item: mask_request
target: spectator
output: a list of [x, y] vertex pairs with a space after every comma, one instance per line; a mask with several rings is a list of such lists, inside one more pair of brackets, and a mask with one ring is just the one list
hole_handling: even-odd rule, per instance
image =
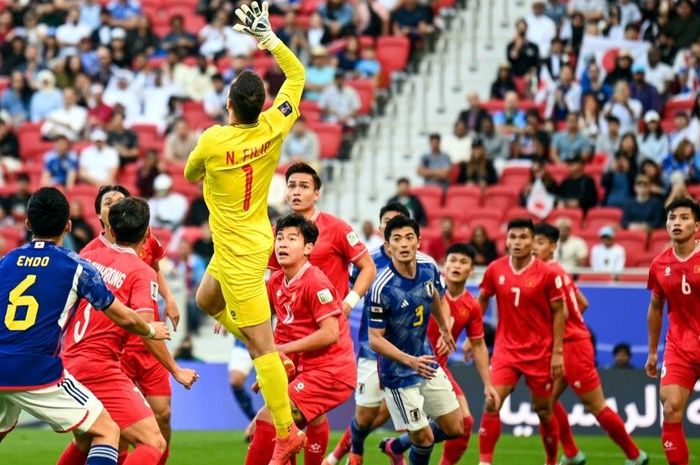
[[284, 14], [284, 24], [276, 33], [280, 40], [298, 56], [302, 54], [303, 50], [306, 45], [305, 30], [298, 25], [298, 20], [296, 12], [290, 9], [291, 10]]
[[141, 113], [142, 103], [138, 97], [137, 89], [132, 84], [133, 76], [131, 72], [127, 71], [117, 71], [109, 81], [103, 96], [104, 103], [114, 108], [118, 104], [124, 108], [123, 112], [127, 120], [131, 120], [138, 119]]
[[361, 106], [360, 98], [356, 90], [346, 84], [346, 80], [345, 73], [341, 70], [336, 70], [334, 84], [327, 86], [321, 94], [319, 101], [319, 106], [323, 112], [324, 120], [333, 123], [339, 123], [345, 128], [354, 128], [356, 124], [356, 117]]
[[600, 131], [600, 105], [595, 96], [596, 95], [590, 94], [584, 94], [582, 107], [583, 107], [579, 125], [581, 128], [582, 132], [588, 139], [590, 144], [594, 146], [599, 135]]
[[114, 27], [121, 27], [125, 29], [130, 29], [136, 26], [137, 17], [143, 16], [143, 13], [139, 4], [139, 3], [134, 0], [114, 0], [106, 6], [112, 19], [111, 24]]
[[560, 232], [560, 239], [556, 254], [557, 260], [568, 272], [576, 267], [585, 266], [588, 258], [588, 247], [585, 241], [580, 237], [572, 234], [573, 223], [571, 219], [567, 217], [561, 217], [555, 222]]
[[80, 10], [76, 7], [72, 7], [68, 11], [65, 21], [56, 30], [56, 38], [62, 48], [74, 50], [77, 46], [82, 38], [89, 36], [91, 32], [90, 28], [80, 22]]
[[193, 34], [184, 29], [184, 17], [180, 14], [171, 16], [170, 21], [170, 30], [163, 38], [161, 44], [164, 49], [176, 49], [184, 50], [187, 55], [190, 55], [194, 53], [197, 42], [197, 37]]
[[550, 160], [554, 163], [558, 163], [562, 161], [567, 161], [577, 155], [581, 156], [585, 159], [589, 159], [592, 154], [592, 148], [588, 138], [584, 136], [579, 127], [579, 113], [573, 112], [567, 115], [565, 129], [556, 133], [553, 137], [550, 149]]
[[646, 175], [650, 183], [650, 189], [651, 195], [660, 200], [663, 200], [666, 195], [666, 189], [663, 184], [660, 165], [649, 159], [645, 159], [641, 164], [639, 171], [640, 174]]
[[568, 2], [568, 7], [569, 15], [577, 11], [582, 13], [588, 22], [598, 21], [607, 16], [607, 0], [572, 0]]
[[530, 178], [527, 184], [523, 189], [521, 193], [521, 205], [526, 206], [528, 203], [528, 199], [533, 188], [537, 182], [541, 182], [548, 193], [553, 196], [556, 196], [558, 192], [558, 184], [545, 168], [545, 163], [540, 160], [534, 160], [530, 169]]
[[441, 139], [439, 134], [434, 133], [429, 136], [430, 151], [422, 155], [417, 171], [418, 176], [423, 177], [425, 185], [435, 185], [445, 189], [449, 186], [452, 163], [449, 155], [441, 150], [440, 143]]
[[630, 52], [626, 49], [619, 50], [619, 51], [615, 60], [615, 67], [605, 78], [604, 82], [614, 88], [619, 81], [630, 82], [633, 80], [632, 69], [633, 59]]
[[567, 49], [570, 49], [575, 55], [579, 54], [580, 50], [586, 30], [586, 21], [582, 13], [576, 10], [570, 17], [565, 18], [561, 25], [559, 37], [565, 42]]
[[371, 220], [367, 220], [363, 222], [361, 230], [362, 232], [362, 239], [366, 246], [368, 250], [373, 251], [379, 249], [384, 243], [384, 238], [381, 237], [376, 230]]
[[584, 173], [584, 163], [581, 155], [577, 155], [567, 160], [569, 171], [568, 176], [564, 179], [559, 188], [559, 205], [566, 208], [580, 208], [585, 212], [597, 204], [598, 200], [597, 188], [594, 180], [589, 176]]
[[10, 116], [14, 124], [20, 124], [28, 120], [30, 113], [30, 104], [32, 91], [28, 84], [26, 79], [20, 71], [13, 71], [10, 78], [10, 86], [0, 94], [0, 110], [6, 111]]
[[631, 348], [629, 344], [625, 343], [619, 343], [614, 346], [613, 350], [614, 364], [609, 368], [626, 370], [628, 369], [632, 369], [636, 368], [631, 364]]
[[314, 132], [308, 129], [305, 118], [302, 115], [294, 124], [291, 131], [282, 144], [282, 153], [283, 163], [292, 163], [298, 161], [303, 161], [316, 166], [320, 163], [320, 145], [318, 137]]
[[78, 163], [78, 158], [75, 152], [71, 150], [71, 144], [69, 139], [65, 136], [59, 134], [54, 141], [54, 149], [46, 153], [44, 159], [44, 168], [41, 180], [41, 186], [46, 186], [61, 185], [70, 190], [75, 184], [77, 175]]
[[194, 254], [202, 259], [207, 266], [209, 264], [214, 253], [214, 245], [210, 228], [208, 222], [204, 222], [200, 228], [200, 235], [193, 245], [192, 249]]
[[153, 197], [155, 193], [153, 184], [156, 177], [163, 172], [163, 168], [161, 164], [158, 151], [152, 148], [147, 150], [145, 156], [138, 163], [138, 168], [136, 172], [136, 186], [141, 197], [145, 198], [149, 198]]
[[80, 158], [80, 168], [79, 173], [81, 182], [97, 186], [114, 184], [119, 166], [119, 155], [116, 149], [107, 144], [107, 135], [102, 129], [98, 128], [91, 132], [90, 139], [94, 144], [85, 148], [82, 152]]
[[457, 184], [473, 183], [483, 189], [498, 182], [497, 174], [492, 161], [488, 159], [485, 146], [482, 140], [477, 138], [472, 141], [471, 154], [469, 161], [459, 163], [459, 169], [456, 181]]
[[453, 162], [468, 161], [471, 156], [471, 143], [472, 139], [469, 134], [467, 126], [463, 120], [458, 119], [454, 126], [452, 134], [448, 135], [442, 142], [442, 146], [445, 153], [449, 155]]
[[96, 127], [102, 127], [108, 123], [113, 114], [113, 108], [106, 104], [104, 102], [102, 98], [104, 89], [102, 85], [97, 83], [91, 85], [90, 89], [90, 93], [87, 99], [88, 122], [87, 123], [88, 129]]
[[647, 55], [647, 66], [645, 76], [645, 80], [656, 88], [660, 95], [666, 95], [669, 90], [669, 88], [675, 80], [675, 75], [671, 66], [661, 61], [661, 53], [657, 47], [651, 47]]
[[31, 199], [32, 192], [30, 189], [30, 179], [28, 174], [21, 172], [17, 175], [14, 191], [7, 197], [2, 199], [2, 204], [5, 210], [6, 215], [10, 216], [11, 215], [16, 219], [20, 219], [17, 224], [23, 225], [23, 221], [26, 216], [26, 210], [30, 197]]
[[583, 95], [592, 94], [598, 102], [600, 107], [604, 106], [608, 101], [612, 94], [612, 88], [609, 84], [605, 83], [601, 75], [600, 68], [598, 64], [593, 60], [588, 66], [586, 71], [583, 75], [581, 81], [581, 88]]
[[671, 150], [675, 150], [682, 140], [687, 140], [695, 146], [698, 145], [699, 134], [697, 134], [697, 127], [690, 126], [690, 120], [688, 116], [685, 112], [679, 111], [674, 116], [674, 130], [670, 135], [670, 144]]
[[80, 23], [86, 26], [90, 32], [90, 33], [96, 29], [101, 25], [100, 17], [101, 5], [97, 0], [85, 0], [80, 2], [79, 11]]
[[623, 215], [621, 223], [624, 228], [632, 230], [648, 232], [664, 226], [665, 221], [664, 206], [659, 199], [651, 196], [650, 181], [646, 175], [641, 174], [636, 177], [634, 186], [635, 198], [627, 202], [623, 208]]
[[306, 42], [313, 58], [314, 50], [324, 46], [333, 40], [330, 30], [324, 23], [323, 17], [317, 12], [313, 12], [309, 19], [309, 26], [306, 35]]
[[204, 199], [201, 193], [202, 185], [200, 182], [198, 185], [201, 194], [192, 201], [185, 223], [188, 226], [201, 226], [209, 220], [209, 212]]
[[662, 163], [670, 151], [669, 139], [664, 132], [661, 126], [659, 113], [654, 110], [649, 110], [644, 117], [644, 127], [639, 146], [640, 160], [643, 161], [647, 159], [651, 160], [658, 165]]
[[352, 5], [346, 0], [329, 0], [319, 6], [317, 11], [321, 15], [324, 24], [328, 29], [333, 40], [353, 33], [353, 25], [354, 13]]
[[599, 232], [599, 236], [601, 243], [594, 245], [591, 249], [591, 267], [593, 271], [617, 274], [624, 272], [626, 257], [625, 249], [620, 245], [615, 243], [615, 231], [613, 227], [609, 226], [603, 226]]
[[425, 37], [434, 32], [433, 19], [433, 11], [426, 5], [422, 5], [416, 0], [401, 0], [398, 8], [391, 13], [392, 31], [394, 35], [402, 36], [406, 36], [410, 39], [412, 46], [412, 50], [418, 49]]
[[454, 228], [455, 230], [454, 221], [452, 218], [446, 217], [441, 220], [441, 227], [440, 236], [430, 241], [426, 249], [427, 254], [433, 258], [438, 264], [443, 265], [446, 257], [446, 252], [449, 247], [456, 242]]
[[645, 81], [645, 66], [640, 64], [635, 64], [633, 68], [633, 78], [634, 80], [630, 86], [631, 98], [638, 101], [642, 104], [642, 111], [645, 113], [651, 110], [661, 111], [662, 107], [662, 102], [656, 87]]
[[619, 148], [621, 140], [620, 129], [621, 127], [619, 118], [613, 115], [607, 115], [605, 118], [606, 123], [599, 134], [596, 140], [595, 153], [600, 153], [611, 157], [616, 153]]
[[636, 135], [632, 132], [628, 132], [622, 136], [617, 154], [621, 154], [627, 158], [633, 166], [638, 166], [639, 162], [639, 149]]
[[606, 206], [622, 208], [633, 198], [633, 187], [636, 174], [636, 166], [623, 154], [618, 151], [612, 163], [610, 170], [605, 173], [602, 179], [602, 184], [605, 190], [605, 197], [603, 203]]
[[555, 122], [563, 121], [569, 113], [578, 113], [580, 109], [582, 94], [581, 87], [574, 79], [574, 72], [572, 67], [568, 65], [564, 65], [561, 69], [559, 79], [549, 91], [548, 94], [545, 114]]
[[359, 78], [366, 79], [373, 79], [374, 84], [379, 86], [379, 81], [381, 77], [381, 64], [377, 58], [375, 49], [370, 46], [362, 49], [360, 60], [357, 63], [355, 71]]
[[685, 183], [690, 179], [690, 178], [696, 151], [692, 143], [685, 138], [679, 142], [677, 147], [665, 158], [662, 164], [662, 177], [666, 186], [670, 186], [672, 177], [677, 173]]
[[152, 22], [149, 16], [142, 16], [137, 18], [136, 23], [136, 28], [127, 32], [127, 48], [129, 55], [134, 56], [140, 54], [145, 54], [146, 56], [150, 56], [160, 49], [160, 40], [157, 35], [153, 32]]
[[347, 39], [344, 49], [336, 54], [337, 62], [338, 63], [337, 68], [342, 71], [351, 75], [352, 76], [360, 59], [361, 49], [360, 41], [358, 35], [350, 35]]
[[496, 100], [504, 100], [507, 93], [513, 91], [517, 95], [515, 82], [512, 75], [510, 64], [505, 63], [499, 66], [497, 76], [494, 82], [492, 83], [490, 93], [490, 98]]
[[55, 76], [51, 71], [43, 70], [37, 74], [37, 90], [32, 96], [30, 103], [30, 117], [32, 122], [38, 122], [43, 120], [52, 112], [61, 108], [63, 104], [63, 97], [60, 91], [55, 86]]
[[228, 123], [228, 113], [226, 108], [228, 97], [228, 90], [225, 85], [223, 77], [220, 73], [216, 73], [211, 78], [213, 88], [206, 93], [203, 98], [203, 107], [206, 114], [211, 118], [220, 123]]
[[546, 6], [545, 10], [545, 14], [551, 19], [552, 19], [557, 26], [560, 26], [563, 21], [567, 16], [567, 12], [565, 3], [560, 0], [548, 0]]
[[629, 86], [626, 81], [618, 81], [615, 85], [615, 89], [611, 101], [606, 104], [603, 108], [603, 112], [604, 116], [613, 116], [617, 117], [620, 123], [620, 129], [623, 133], [636, 131], [639, 120], [642, 114], [642, 104], [637, 100], [631, 98]]
[[12, 126], [0, 116], [0, 160], [3, 166], [7, 168], [11, 171], [16, 171], [21, 165], [19, 145], [18, 139], [13, 130]]
[[478, 136], [482, 141], [486, 150], [487, 158], [492, 161], [501, 160], [506, 160], [510, 155], [510, 148], [508, 140], [500, 133], [496, 132], [494, 122], [491, 116], [488, 116], [482, 120]]
[[539, 110], [532, 109], [527, 111], [526, 122], [526, 126], [522, 133], [516, 138], [511, 146], [511, 158], [522, 160], [533, 160], [538, 159], [543, 160], [547, 160], [549, 156], [550, 136], [548, 132], [542, 129], [542, 121], [539, 114]]
[[555, 23], [552, 19], [545, 15], [545, 2], [540, 0], [535, 0], [532, 4], [532, 13], [525, 18], [527, 25], [527, 39], [538, 47], [540, 56], [545, 57], [549, 56], [551, 42], [557, 36], [557, 28]]
[[674, 39], [674, 43], [681, 49], [688, 48], [700, 37], [700, 18], [693, 12], [694, 4], [689, 0], [681, 0], [677, 2], [676, 11], [677, 15], [671, 20], [668, 29], [670, 36]]
[[151, 216], [150, 226], [160, 228], [167, 228], [173, 230], [181, 225], [187, 212], [188, 206], [188, 200], [181, 194], [172, 192], [173, 180], [168, 174], [159, 174], [154, 181], [154, 186], [155, 196], [149, 200], [149, 204]]
[[499, 112], [494, 116], [493, 120], [499, 133], [500, 133], [507, 137], [518, 134], [526, 126], [526, 117], [524, 112], [519, 108], [520, 102], [516, 91], [510, 91], [505, 94], [504, 105], [505, 107], [503, 111]]
[[469, 104], [469, 108], [461, 111], [458, 117], [458, 121], [464, 122], [468, 132], [479, 132], [482, 121], [490, 117], [489, 113], [481, 107], [479, 95], [476, 91], [470, 91], [467, 95], [467, 100]]
[[420, 199], [410, 191], [410, 181], [406, 178], [399, 178], [397, 181], [397, 191], [396, 195], [390, 198], [387, 202], [397, 202], [405, 206], [410, 212], [412, 217], [422, 226], [426, 226], [428, 222], [426, 214]]
[[66, 88], [63, 92], [63, 104], [62, 108], [52, 111], [47, 117], [41, 127], [41, 132], [44, 137], [52, 139], [59, 135], [63, 135], [73, 142], [81, 139], [86, 127], [88, 114], [87, 110], [83, 107], [77, 104], [77, 97], [74, 88]]
[[508, 60], [512, 68], [513, 74], [520, 78], [533, 68], [538, 69], [540, 60], [538, 46], [527, 39], [527, 33], [528, 25], [526, 21], [521, 18], [516, 23], [516, 33], [514, 39], [508, 44], [506, 52]]
[[323, 90], [334, 81], [335, 70], [328, 59], [326, 49], [322, 47], [316, 47], [311, 50], [312, 59], [311, 64], [306, 71], [306, 75], [304, 99], [314, 101], [319, 101]]
[[569, 64], [570, 60], [569, 55], [564, 48], [564, 42], [558, 38], [552, 38], [549, 56], [544, 59], [541, 66], [542, 70], [543, 79], [549, 82], [556, 81], [560, 78], [563, 67]]
[[139, 154], [138, 141], [138, 136], [134, 130], [124, 128], [124, 113], [116, 111], [113, 115], [108, 126], [107, 133], [108, 138], [107, 141], [108, 145], [115, 148], [119, 154], [120, 166], [130, 163], [135, 162]]
[[[174, 357], [176, 361], [197, 362], [202, 362], [202, 360], [195, 356], [192, 340], [190, 336], [186, 336], [182, 341], [177, 349], [176, 349]], [[198, 326], [189, 327], [188, 323], [188, 330], [195, 332], [197, 335]], [[201, 313], [202, 312], [196, 309], [197, 313]], [[187, 315], [189, 316], [189, 310]], [[188, 321], [189, 324], [189, 317]]]
[[199, 134], [193, 130], [184, 119], [180, 118], [176, 120], [171, 132], [165, 137], [164, 152], [164, 156], [165, 160], [175, 163], [185, 163], [189, 155], [195, 147], [198, 140]]
[[472, 234], [469, 243], [476, 251], [475, 264], [477, 266], [487, 266], [498, 257], [498, 255], [495, 242], [489, 238], [487, 231], [483, 226], [477, 226], [472, 230]]
[[86, 221], [84, 216], [83, 205], [81, 202], [75, 200], [70, 203], [70, 211], [71, 229], [69, 236], [73, 247], [71, 249], [78, 253], [95, 237], [95, 232], [91, 225]]

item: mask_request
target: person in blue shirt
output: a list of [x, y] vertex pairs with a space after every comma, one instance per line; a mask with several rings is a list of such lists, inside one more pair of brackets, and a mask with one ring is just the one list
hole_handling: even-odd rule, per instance
[[[428, 321], [432, 315], [438, 324], [441, 336], [437, 347], [438, 351], [454, 350], [455, 342], [449, 329], [442, 297], [444, 290], [439, 271], [433, 261], [417, 258], [421, 228], [415, 220], [399, 215], [390, 220], [383, 231], [391, 263], [379, 273], [370, 291], [369, 326], [369, 347], [378, 354], [379, 376], [388, 410], [397, 431], [407, 431], [410, 444], [409, 462], [413, 465], [428, 465], [434, 444], [463, 434], [462, 416], [455, 392], [445, 373], [435, 361], [435, 356], [426, 335]], [[406, 448], [398, 439], [383, 440], [379, 448], [396, 463]]]
[[44, 169], [42, 175], [41, 184], [45, 186], [52, 185], [61, 185], [69, 189], [73, 187], [76, 181], [79, 163], [77, 154], [71, 150], [71, 143], [65, 135], [60, 135], [55, 138], [54, 149], [46, 153], [44, 160]]
[[42, 188], [31, 197], [27, 210], [27, 228], [34, 234], [31, 242], [8, 253], [0, 262], [0, 312], [4, 313], [0, 327], [0, 442], [13, 429], [22, 410], [47, 423], [57, 432], [73, 431], [77, 448], [87, 456], [87, 465], [117, 465], [119, 429], [99, 400], [64, 369], [60, 356], [64, 328], [74, 315], [79, 300], [83, 298], [126, 331], [155, 339], [169, 338], [168, 328], [161, 322], [148, 324], [135, 312], [116, 299], [106, 286], [97, 270], [90, 263], [60, 246], [71, 228], [68, 200], [56, 188]]

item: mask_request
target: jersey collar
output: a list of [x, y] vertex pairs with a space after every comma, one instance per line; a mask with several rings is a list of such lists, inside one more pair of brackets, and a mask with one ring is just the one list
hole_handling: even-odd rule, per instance
[[118, 245], [107, 240], [103, 232], [99, 237], [99, 238], [106, 246], [118, 252], [138, 256], [138, 255], [134, 249], [127, 247], [122, 247]]
[[318, 209], [316, 207], [310, 219], [311, 221], [315, 223], [318, 219], [322, 212]]
[[311, 266], [310, 262], [307, 261], [302, 267], [297, 274], [288, 281], [287, 281], [286, 277], [282, 279], [285, 286], [285, 287], [289, 287], [290, 286], [295, 282], [301, 279], [301, 278], [304, 274]]
[[516, 275], [521, 275], [533, 265], [537, 257], [533, 256], [532, 255], [530, 262], [524, 267], [520, 270], [519, 271], [514, 268], [512, 261], [512, 257], [508, 257], [508, 262], [512, 272]]
[[676, 253], [672, 246], [671, 251], [674, 257], [680, 262], [685, 262], [687, 261], [696, 255], [700, 249], [700, 241], [696, 240], [694, 249], [687, 257], [683, 258], [679, 257]]

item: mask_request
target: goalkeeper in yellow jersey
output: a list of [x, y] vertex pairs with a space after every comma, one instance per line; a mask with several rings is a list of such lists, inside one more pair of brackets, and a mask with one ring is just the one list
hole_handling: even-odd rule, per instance
[[256, 370], [258, 383], [267, 407], [272, 414], [277, 434], [274, 452], [270, 465], [284, 464], [304, 446], [306, 436], [294, 426], [287, 390], [288, 380], [281, 358], [275, 347], [270, 320], [271, 314], [264, 277], [273, 242], [272, 230], [267, 213], [268, 190], [279, 159], [282, 143], [299, 114], [298, 108], [304, 87], [305, 73], [303, 65], [272, 31], [269, 23], [267, 1], [260, 6], [255, 1], [249, 6], [243, 5], [235, 11], [240, 23], [234, 26], [234, 30], [256, 37], [259, 48], [271, 51], [286, 78], [271, 108], [262, 113], [266, 95], [261, 78], [251, 71], [244, 71], [231, 83], [227, 102], [229, 125], [211, 127], [202, 134], [185, 167], [185, 176], [191, 183], [203, 179], [205, 201], [209, 210], [215, 252], [197, 292], [196, 299], [198, 306], [246, 344]]

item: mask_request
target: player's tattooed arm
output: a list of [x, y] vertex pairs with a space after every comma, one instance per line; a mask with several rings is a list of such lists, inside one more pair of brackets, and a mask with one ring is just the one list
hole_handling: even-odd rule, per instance
[[385, 329], [371, 327], [369, 330], [369, 343], [372, 350], [385, 357], [410, 367], [419, 375], [424, 378], [429, 379], [433, 378], [436, 374], [435, 361], [435, 357], [428, 355], [417, 357], [408, 354], [402, 351], [384, 337]]
[[551, 365], [551, 374], [553, 379], [558, 379], [562, 377], [564, 369], [563, 360], [563, 340], [566, 316], [564, 301], [561, 299], [550, 303], [552, 313], [553, 343]]
[[660, 338], [663, 318], [663, 314], [664, 300], [652, 294], [647, 314], [648, 336], [648, 357], [645, 365], [645, 369], [648, 376], [655, 378], [658, 376], [658, 346]]
[[324, 319], [319, 322], [319, 329], [309, 335], [297, 340], [284, 344], [278, 346], [277, 349], [284, 354], [293, 353], [299, 353], [319, 350], [337, 342], [339, 337], [339, 325], [338, 318], [331, 316]]

